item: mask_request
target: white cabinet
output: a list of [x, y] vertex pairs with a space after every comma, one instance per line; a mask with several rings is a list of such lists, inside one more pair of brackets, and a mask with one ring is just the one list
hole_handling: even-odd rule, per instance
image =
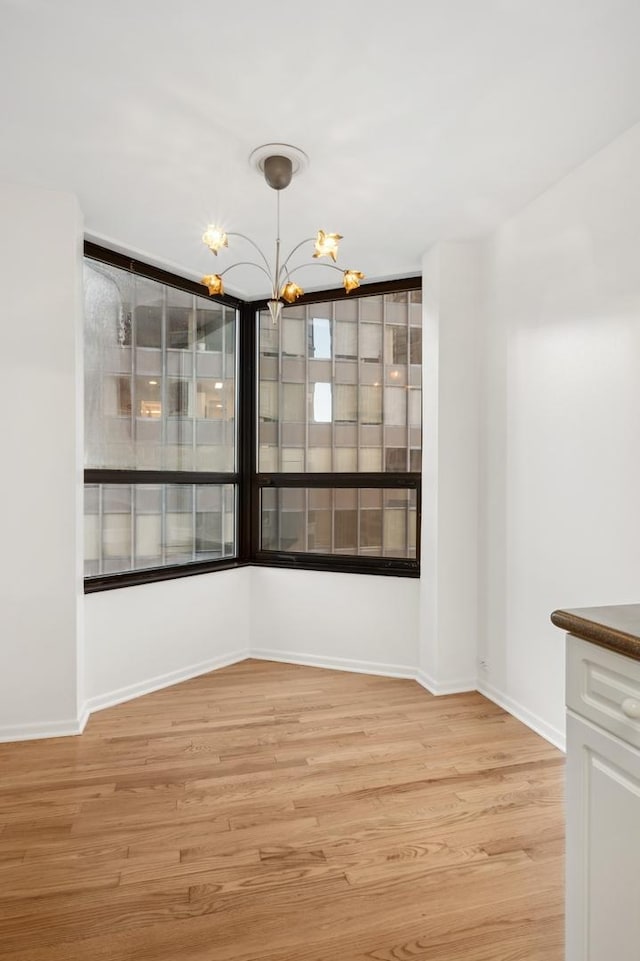
[[567, 760], [566, 778], [567, 798], [567, 961], [640, 961], [640, 749], [639, 744], [640, 663], [569, 635], [567, 663]]

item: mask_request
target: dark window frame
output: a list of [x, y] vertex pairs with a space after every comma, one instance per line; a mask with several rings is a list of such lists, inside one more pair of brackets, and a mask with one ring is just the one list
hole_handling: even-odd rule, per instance
[[[195, 562], [87, 577], [84, 581], [84, 592], [91, 593], [248, 566], [255, 566], [411, 577], [420, 577], [421, 474], [414, 472], [257, 473], [257, 430], [258, 350], [257, 333], [259, 312], [266, 309], [266, 300], [246, 301], [227, 295], [213, 297], [208, 295], [201, 284], [90, 241], [84, 241], [84, 256], [238, 310], [237, 349], [238, 362], [237, 398], [238, 408], [236, 472], [220, 472], [161, 470], [84, 469], [85, 484], [125, 484], [146, 483], [169, 484], [231, 484], [236, 489], [236, 556], [213, 561]], [[395, 488], [416, 490], [417, 504], [416, 558], [369, 557], [260, 550], [260, 497], [262, 489], [275, 486], [285, 488], [301, 487], [364, 488]], [[421, 276], [367, 284], [348, 295], [349, 299], [422, 289]], [[345, 299], [348, 294], [341, 288], [307, 293], [296, 302], [300, 305]]]

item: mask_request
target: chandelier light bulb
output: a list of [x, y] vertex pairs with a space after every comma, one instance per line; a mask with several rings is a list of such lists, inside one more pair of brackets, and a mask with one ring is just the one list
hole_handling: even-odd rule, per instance
[[282, 288], [280, 296], [288, 303], [294, 303], [300, 296], [304, 294], [304, 290], [299, 285], [292, 281], [288, 281]]
[[344, 237], [336, 233], [326, 233], [319, 229], [315, 242], [314, 258], [325, 256], [331, 257], [335, 264], [337, 258], [339, 241]]
[[226, 233], [221, 227], [214, 225], [209, 225], [202, 237], [203, 242], [216, 256], [223, 247], [228, 247], [228, 238]]
[[224, 294], [224, 286], [220, 275], [214, 274], [216, 275], [207, 275], [201, 279], [201, 283], [207, 287], [210, 295], [215, 296]]
[[347, 294], [351, 291], [359, 287], [361, 281], [366, 276], [361, 272], [356, 270], [346, 269], [343, 274], [343, 285]]

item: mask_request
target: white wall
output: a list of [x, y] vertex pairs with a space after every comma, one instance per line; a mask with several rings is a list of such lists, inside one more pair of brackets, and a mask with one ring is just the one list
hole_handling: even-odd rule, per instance
[[[474, 685], [477, 655], [488, 665], [480, 673], [480, 687], [558, 743], [563, 731], [563, 637], [548, 621], [553, 608], [635, 602], [640, 582], [640, 455], [637, 440], [640, 393], [640, 126], [633, 128], [532, 203], [485, 242], [440, 245], [425, 257], [425, 373], [422, 580], [253, 567], [82, 597], [79, 549], [81, 400], [78, 358], [81, 217], [72, 196], [12, 186], [0, 189], [4, 334], [0, 382], [7, 417], [3, 445], [4, 468], [2, 486], [4, 557], [0, 618], [0, 738], [76, 730], [85, 700], [94, 708], [248, 654], [409, 675], [420, 665], [422, 680], [440, 692]], [[86, 615], [86, 690], [82, 692], [82, 609]]]
[[414, 676], [418, 660], [418, 633], [419, 579], [255, 567], [251, 569], [251, 625], [252, 655], [271, 659], [282, 659], [349, 669]]
[[2, 348], [0, 352], [0, 404], [3, 412], [1, 493], [2, 519], [2, 569], [0, 579], [0, 739], [28, 737], [40, 732], [68, 733], [78, 729], [82, 640], [81, 502], [82, 463], [81, 342], [82, 319], [80, 262], [83, 218], [73, 195], [13, 185], [0, 185], [0, 278], [2, 321]]
[[74, 196], [15, 185], [0, 188], [3, 349], [0, 353], [0, 388], [7, 417], [3, 442], [3, 561], [0, 620], [0, 740], [79, 732], [89, 711], [246, 657], [252, 646], [261, 653], [366, 669], [413, 674], [417, 663], [418, 580], [304, 572], [239, 569], [83, 596], [82, 583], [83, 400], [82, 389], [82, 219]]
[[86, 690], [89, 710], [117, 702], [245, 658], [249, 653], [250, 568], [239, 568], [86, 595]]
[[422, 499], [420, 635], [420, 679], [433, 693], [446, 693], [476, 688], [478, 555], [478, 451], [479, 327], [482, 320], [480, 259], [477, 244], [443, 243], [433, 248], [423, 259], [423, 470]]
[[418, 660], [417, 641], [419, 583], [417, 579], [248, 567], [86, 595], [85, 601], [87, 710], [95, 710], [251, 656], [360, 670], [414, 676]]
[[554, 738], [563, 738], [563, 635], [548, 622], [554, 608], [637, 602], [640, 585], [640, 124], [627, 132], [507, 222], [485, 247], [488, 294], [481, 439], [480, 655], [489, 662], [481, 683]]

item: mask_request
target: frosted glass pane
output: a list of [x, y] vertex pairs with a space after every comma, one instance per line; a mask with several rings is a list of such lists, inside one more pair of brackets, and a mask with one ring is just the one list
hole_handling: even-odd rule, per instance
[[160, 284], [142, 277], [134, 276], [135, 296], [134, 325], [134, 342], [136, 347], [143, 348], [162, 349], [163, 325], [164, 287]]
[[[238, 312], [193, 295], [86, 258], [84, 274], [85, 312], [84, 349], [85, 371], [85, 465], [90, 468], [208, 470], [213, 462], [225, 470], [235, 469], [235, 328]], [[213, 440], [195, 433], [195, 422], [202, 419], [223, 421], [226, 429]], [[215, 456], [197, 451], [200, 444], [221, 449]], [[177, 454], [175, 444], [184, 444], [186, 448]]]
[[189, 350], [193, 344], [195, 329], [195, 311], [194, 296], [184, 291], [169, 287], [167, 290], [166, 301], [167, 347], [172, 349]]

